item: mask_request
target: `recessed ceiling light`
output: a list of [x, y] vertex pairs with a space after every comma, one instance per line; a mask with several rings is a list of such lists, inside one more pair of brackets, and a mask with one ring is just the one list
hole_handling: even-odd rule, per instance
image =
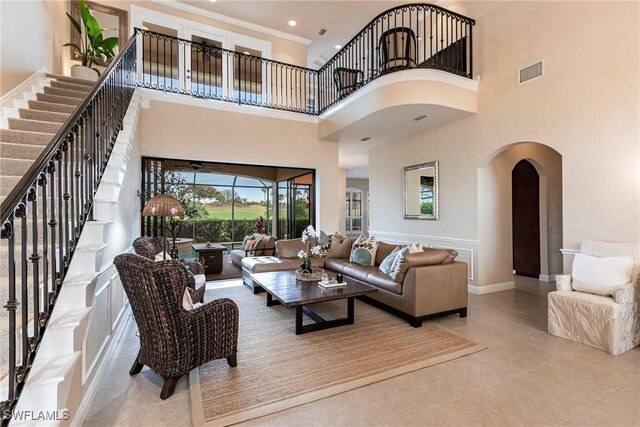
[[422, 37], [418, 36], [417, 39], [418, 41], [422, 40]]
[[423, 115], [425, 114], [417, 116], [412, 120], [417, 121], [419, 121], [424, 119], [428, 117], [428, 115]]
[[248, 55], [250, 55], [250, 52], [248, 51], [244, 51], [243, 54]]
[[361, 138], [361, 141], [365, 142], [371, 139], [370, 137], [365, 137]]
[[148, 31], [150, 29], [146, 26], [142, 26], [142, 28], [144, 31]]
[[342, 46], [338, 44], [336, 46], [335, 44], [335, 49], [341, 49]]
[[218, 0], [209, 0], [210, 2], [214, 3]]
[[295, 20], [291, 20], [288, 22], [289, 26], [292, 26], [293, 27], [297, 25], [297, 22]]

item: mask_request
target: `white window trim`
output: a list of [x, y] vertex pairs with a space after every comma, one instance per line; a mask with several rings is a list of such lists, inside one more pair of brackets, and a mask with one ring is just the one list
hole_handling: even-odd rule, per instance
[[144, 21], [152, 22], [178, 31], [178, 38], [187, 39], [193, 32], [198, 33], [203, 33], [217, 41], [222, 42], [223, 49], [234, 50], [235, 44], [240, 44], [250, 48], [258, 50], [262, 52], [262, 57], [266, 59], [271, 59], [271, 51], [272, 45], [270, 41], [259, 39], [242, 34], [200, 23], [183, 18], [177, 17], [160, 12], [135, 5], [130, 5], [130, 37], [133, 33], [135, 27], [141, 28]]

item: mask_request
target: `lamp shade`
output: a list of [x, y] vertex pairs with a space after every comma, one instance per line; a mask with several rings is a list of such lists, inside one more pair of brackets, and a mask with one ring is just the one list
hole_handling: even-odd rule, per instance
[[183, 206], [175, 197], [165, 194], [158, 194], [149, 200], [145, 205], [142, 214], [144, 216], [176, 216], [183, 217], [185, 213]]

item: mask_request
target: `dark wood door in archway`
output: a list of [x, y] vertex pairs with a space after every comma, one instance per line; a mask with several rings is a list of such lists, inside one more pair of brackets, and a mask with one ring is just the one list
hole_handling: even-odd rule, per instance
[[540, 199], [539, 176], [534, 166], [528, 160], [520, 160], [512, 170], [512, 211], [513, 255], [513, 268], [517, 275], [538, 278], [540, 273]]

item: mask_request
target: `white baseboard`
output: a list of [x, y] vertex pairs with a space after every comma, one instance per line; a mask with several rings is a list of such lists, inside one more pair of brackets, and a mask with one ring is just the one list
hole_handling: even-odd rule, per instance
[[48, 72], [48, 68], [45, 66], [38, 70], [17, 86], [8, 92], [0, 98], [0, 109], [4, 107], [8, 107], [11, 102], [24, 92], [31, 89], [32, 85], [37, 85], [38, 80], [45, 77], [43, 76]]
[[106, 350], [103, 355], [99, 366], [78, 408], [71, 421], [70, 425], [79, 427], [83, 425], [95, 398], [100, 384], [104, 378], [111, 360], [120, 341], [120, 337], [124, 331], [126, 323], [125, 321], [131, 310], [131, 306], [126, 304], [119, 319], [119, 323]]
[[483, 286], [479, 286], [468, 284], [468, 292], [472, 294], [479, 295], [502, 291], [511, 289], [515, 289], [515, 281], [506, 282], [488, 285]]
[[539, 276], [539, 280], [541, 281], [550, 283], [555, 281], [556, 274], [547, 275], [545, 274], [540, 274]]

